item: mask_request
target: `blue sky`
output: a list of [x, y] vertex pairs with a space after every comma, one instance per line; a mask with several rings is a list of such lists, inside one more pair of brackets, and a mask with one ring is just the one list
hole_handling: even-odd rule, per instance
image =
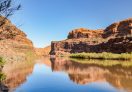
[[62, 40], [67, 38], [68, 32], [72, 30], [73, 29], [83, 27], [83, 28], [96, 29], [104, 28], [111, 24], [112, 23], [121, 20], [132, 17], [132, 0], [22, 0], [18, 1], [22, 4], [22, 9], [10, 18], [12, 22], [27, 34], [28, 38], [32, 40], [34, 44], [35, 47], [44, 47], [50, 45], [51, 41], [57, 41]]

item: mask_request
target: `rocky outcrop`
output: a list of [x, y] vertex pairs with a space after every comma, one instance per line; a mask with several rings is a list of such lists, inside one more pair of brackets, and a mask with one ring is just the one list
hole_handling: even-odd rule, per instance
[[115, 37], [126, 36], [131, 36], [132, 34], [132, 18], [130, 18], [116, 23], [114, 23], [107, 27], [104, 31], [103, 37], [105, 38], [113, 36]]
[[103, 30], [99, 29], [101, 30], [89, 30], [85, 28], [79, 28], [81, 29], [76, 29], [70, 32], [69, 31], [68, 38], [69, 39], [73, 39], [76, 38], [74, 39], [79, 38], [89, 38], [102, 37]]
[[[27, 56], [31, 56], [31, 55], [35, 54], [35, 53], [32, 41], [31, 41], [27, 38], [25, 33], [19, 29], [14, 25], [7, 19], [6, 19], [4, 24], [1, 26], [0, 27], [0, 57], [2, 57], [7, 61], [25, 61], [27, 60]], [[0, 17], [0, 19], [4, 18], [5, 17]]]
[[90, 52], [95, 52], [99, 53], [102, 52], [106, 52], [119, 53], [132, 52], [132, 18], [128, 19], [115, 23], [112, 24], [105, 29], [103, 30], [91, 30], [82, 28], [73, 30], [74, 31], [69, 32], [67, 39], [62, 41], [53, 41], [51, 44], [51, 49], [50, 54], [53, 55], [60, 55], [72, 53]]

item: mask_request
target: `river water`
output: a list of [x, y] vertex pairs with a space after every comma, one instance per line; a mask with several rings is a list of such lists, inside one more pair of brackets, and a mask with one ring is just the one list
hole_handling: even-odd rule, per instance
[[52, 59], [45, 57], [46, 58], [39, 59], [34, 62], [19, 62], [7, 64], [3, 70], [6, 75], [5, 85], [9, 87], [9, 92], [132, 92], [132, 68], [117, 66], [111, 66], [107, 67], [94, 64], [84, 64], [72, 61], [67, 59], [61, 58]]

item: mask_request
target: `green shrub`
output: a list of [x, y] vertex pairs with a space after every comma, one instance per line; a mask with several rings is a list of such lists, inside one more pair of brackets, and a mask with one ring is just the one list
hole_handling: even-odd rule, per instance
[[4, 81], [6, 77], [5, 74], [4, 75], [1, 71], [0, 74], [0, 82]]
[[3, 66], [5, 63], [4, 59], [1, 57], [0, 58], [0, 66]]

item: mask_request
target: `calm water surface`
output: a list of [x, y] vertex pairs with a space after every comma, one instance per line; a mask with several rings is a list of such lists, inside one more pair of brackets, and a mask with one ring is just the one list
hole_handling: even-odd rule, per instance
[[67, 59], [60, 58], [58, 59], [54, 59], [45, 58], [38, 60], [36, 62], [30, 63], [22, 63], [24, 62], [17, 64], [18, 63], [6, 65], [4, 71], [7, 76], [5, 83], [9, 88], [11, 92], [13, 91], [14, 92], [132, 92], [132, 68], [124, 68], [120, 66], [106, 67], [90, 64], [83, 64], [71, 61]]

